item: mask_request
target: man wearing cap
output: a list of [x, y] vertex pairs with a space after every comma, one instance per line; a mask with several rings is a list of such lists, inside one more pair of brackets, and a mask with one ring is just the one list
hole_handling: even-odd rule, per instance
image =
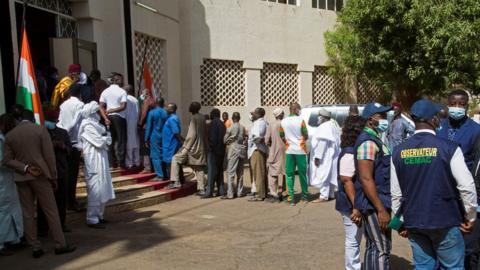
[[435, 130], [441, 125], [437, 114], [441, 108], [428, 100], [423, 99], [414, 103], [411, 112], [416, 128], [415, 134], [407, 141], [399, 145], [393, 152], [391, 164], [391, 179], [392, 211], [398, 216], [403, 215], [403, 226], [398, 230], [402, 236], [408, 236], [413, 253], [413, 258], [416, 269], [437, 269], [437, 262], [441, 269], [464, 269], [464, 256], [465, 248], [462, 233], [468, 233], [472, 231], [476, 215], [477, 202], [475, 186], [472, 176], [467, 167], [460, 146], [436, 135]]
[[280, 136], [284, 141], [286, 145], [286, 173], [288, 190], [289, 196], [288, 201], [292, 207], [295, 205], [294, 196], [294, 188], [295, 170], [297, 167], [302, 192], [301, 199], [303, 201], [308, 201], [309, 192], [308, 194], [307, 167], [307, 155], [306, 142], [308, 138], [308, 132], [305, 121], [300, 117], [301, 107], [298, 103], [292, 103], [290, 106], [290, 115], [281, 121]]
[[408, 137], [412, 136], [415, 130], [414, 124], [412, 120], [402, 112], [402, 105], [396, 101], [392, 105], [394, 112], [394, 117], [391, 123], [390, 127], [388, 131], [387, 137], [389, 144], [390, 149], [393, 150], [396, 146], [405, 141]]
[[363, 132], [359, 135], [354, 146], [355, 156], [355, 169], [358, 173], [359, 185], [357, 185], [355, 194], [354, 207], [362, 213], [362, 217], [365, 228], [366, 248], [364, 261], [365, 269], [390, 269], [391, 235], [391, 230], [387, 227], [390, 220], [391, 197], [390, 194], [390, 158], [391, 154], [389, 149], [381, 140], [381, 133], [385, 132], [388, 128], [387, 112], [391, 110], [391, 106], [384, 106], [378, 103], [368, 103], [364, 109], [362, 115], [366, 122]]
[[60, 80], [60, 82], [56, 85], [52, 95], [51, 102], [52, 107], [56, 109], [60, 108], [59, 107], [67, 97], [66, 93], [70, 86], [79, 80], [79, 78], [81, 71], [81, 66], [78, 64], [71, 64], [68, 69], [69, 74]]
[[268, 173], [268, 178], [269, 192], [272, 197], [270, 200], [271, 202], [278, 201], [282, 201], [282, 195], [285, 179], [285, 144], [278, 132], [281, 126], [281, 122], [284, 117], [284, 111], [280, 108], [276, 108], [273, 112], [275, 119], [268, 127], [265, 139], [266, 143], [269, 147], [269, 153], [267, 161]]
[[312, 148], [310, 154], [310, 162], [309, 166], [310, 178], [310, 185], [320, 189], [320, 194], [318, 199], [313, 201], [315, 203], [325, 202], [334, 197], [334, 191], [337, 184], [338, 172], [337, 168], [338, 162], [338, 157], [340, 153], [340, 131], [336, 125], [331, 120], [331, 113], [323, 108], [319, 110], [318, 125], [311, 139]]

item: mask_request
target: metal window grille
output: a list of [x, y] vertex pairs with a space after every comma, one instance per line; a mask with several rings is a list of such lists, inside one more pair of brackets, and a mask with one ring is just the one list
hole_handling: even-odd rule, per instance
[[297, 65], [291, 64], [264, 63], [261, 73], [261, 102], [262, 106], [286, 106], [294, 102], [298, 102], [298, 87], [299, 73], [297, 70]]
[[243, 67], [243, 61], [237, 61], [213, 59], [204, 59], [200, 69], [201, 81], [201, 103], [205, 106], [245, 106], [245, 70]]
[[142, 79], [143, 82], [143, 60], [148, 64], [155, 90], [155, 95], [159, 97], [166, 92], [167, 83], [166, 68], [166, 45], [164, 40], [156, 38], [137, 32], [135, 32], [134, 42], [135, 46], [135, 51], [136, 83], [135, 87], [139, 87]]
[[315, 66], [312, 78], [312, 99], [314, 104], [338, 104], [345, 103], [346, 99], [345, 81], [336, 79], [333, 77], [327, 74], [327, 68], [323, 66]]

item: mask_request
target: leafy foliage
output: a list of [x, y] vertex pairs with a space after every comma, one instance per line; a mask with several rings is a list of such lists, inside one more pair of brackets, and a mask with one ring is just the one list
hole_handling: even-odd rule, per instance
[[421, 95], [439, 95], [453, 84], [462, 84], [476, 93], [480, 92], [480, 1], [476, 0], [349, 0], [339, 16], [337, 27], [333, 31], [325, 33], [327, 53], [332, 66], [330, 73], [340, 77], [348, 75], [365, 76], [374, 82], [395, 93], [400, 100], [412, 100]]

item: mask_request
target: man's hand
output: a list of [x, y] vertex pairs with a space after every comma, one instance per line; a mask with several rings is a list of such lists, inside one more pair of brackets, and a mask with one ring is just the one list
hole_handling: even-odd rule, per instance
[[465, 220], [460, 226], [460, 230], [465, 234], [471, 233], [473, 230], [474, 226], [474, 222], [471, 222], [467, 220]]
[[408, 232], [405, 228], [401, 228], [398, 232], [398, 233], [401, 237], [406, 238], [408, 237]]
[[41, 176], [42, 172], [39, 167], [33, 166], [28, 166], [27, 171], [30, 174], [35, 177]]
[[354, 224], [355, 222], [355, 224], [360, 227], [361, 225], [362, 220], [362, 216], [359, 210], [357, 209], [353, 209], [350, 218]]
[[316, 158], [315, 157], [314, 162], [315, 166], [318, 167], [319, 167], [321, 162], [320, 159]]
[[390, 220], [390, 215], [386, 210], [382, 210], [377, 213], [378, 217], [379, 224], [380, 228], [384, 231], [387, 231], [389, 227], [388, 227]]

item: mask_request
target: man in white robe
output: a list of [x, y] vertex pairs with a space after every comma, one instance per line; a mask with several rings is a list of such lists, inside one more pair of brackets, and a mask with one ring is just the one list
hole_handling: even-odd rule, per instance
[[131, 85], [127, 85], [124, 89], [126, 90], [128, 95], [127, 98], [126, 116], [127, 124], [127, 134], [126, 159], [125, 163], [127, 168], [137, 167], [140, 166], [139, 140], [138, 131], [139, 109], [138, 101], [135, 97], [134, 89]]
[[104, 210], [107, 202], [115, 198], [109, 166], [108, 155], [108, 148], [112, 141], [111, 137], [104, 126], [99, 123], [100, 117], [100, 108], [97, 102], [93, 101], [84, 106], [82, 111], [83, 119], [79, 129], [79, 142], [82, 146], [85, 168], [85, 181], [87, 185], [87, 225], [92, 228], [102, 229], [105, 228]]
[[338, 162], [338, 157], [340, 153], [340, 130], [337, 124], [331, 120], [331, 113], [323, 108], [319, 112], [319, 125], [316, 129], [311, 140], [311, 144], [312, 148], [310, 154], [309, 175], [310, 185], [320, 189], [320, 198], [312, 202], [324, 202], [334, 197], [334, 192], [337, 185], [337, 178], [338, 174], [337, 170]]

